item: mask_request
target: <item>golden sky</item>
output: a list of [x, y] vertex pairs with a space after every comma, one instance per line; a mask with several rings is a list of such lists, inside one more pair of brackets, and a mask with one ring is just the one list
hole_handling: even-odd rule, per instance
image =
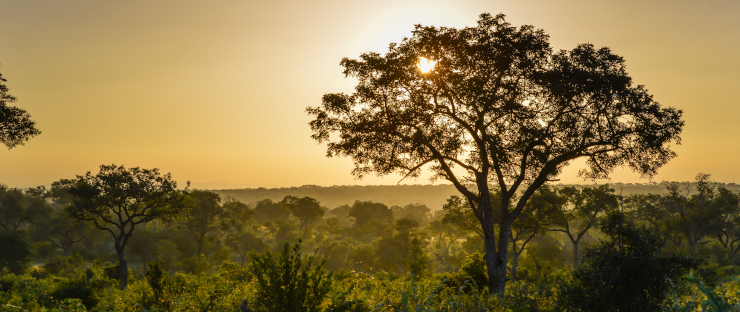
[[[325, 158], [325, 147], [312, 141], [305, 106], [319, 106], [323, 93], [352, 92], [353, 80], [344, 78], [339, 63], [342, 57], [357, 58], [362, 52], [385, 52], [388, 44], [409, 36], [414, 24], [456, 27], [473, 26], [482, 12], [504, 13], [513, 25], [531, 24], [548, 32], [554, 49], [569, 49], [586, 42], [608, 47], [626, 59], [628, 71], [636, 83], [646, 85], [659, 103], [684, 109], [683, 145], [675, 148], [679, 156], [659, 171], [654, 180], [691, 180], [699, 172], [711, 173], [717, 182], [731, 182], [736, 172], [740, 182], [740, 105], [740, 0], [699, 1], [693, 0], [638, 1], [554, 0], [482, 1], [352, 1], [44, 1], [0, 0], [0, 69], [18, 106], [29, 112], [43, 134], [12, 150], [0, 150], [0, 182], [15, 188], [42, 185], [97, 169], [102, 164], [122, 164], [128, 167], [159, 168], [182, 183], [189, 179], [196, 188], [286, 187], [303, 185], [396, 184], [400, 177], [352, 179], [350, 158]], [[625, 169], [612, 174], [612, 182], [647, 182]], [[575, 163], [561, 177], [563, 183], [581, 183]], [[429, 183], [423, 178], [402, 183]]]

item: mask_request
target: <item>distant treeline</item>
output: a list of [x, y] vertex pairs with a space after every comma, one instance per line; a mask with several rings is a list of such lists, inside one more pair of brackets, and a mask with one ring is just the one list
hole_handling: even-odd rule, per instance
[[[306, 185], [298, 187], [278, 188], [254, 188], [211, 190], [225, 198], [229, 196], [246, 203], [255, 203], [260, 200], [267, 199], [278, 201], [289, 195], [302, 197], [307, 196], [317, 199], [324, 206], [330, 208], [346, 205], [352, 205], [356, 200], [379, 202], [389, 206], [397, 205], [401, 206], [413, 203], [424, 204], [433, 211], [440, 210], [450, 196], [455, 195], [459, 196], [459, 192], [450, 184], [443, 184], [439, 185], [388, 185], [354, 186], [345, 185], [341, 186], [328, 186]], [[660, 194], [667, 191], [663, 183], [650, 182], [648, 183], [610, 183], [611, 187], [615, 189], [616, 193], [626, 196], [634, 194]], [[732, 183], [727, 184], [717, 183], [717, 187], [722, 186], [734, 192], [740, 192], [740, 185]], [[585, 186], [593, 186], [593, 184], [557, 184], [553, 187], [558, 188], [569, 186], [573, 186], [580, 189]]]

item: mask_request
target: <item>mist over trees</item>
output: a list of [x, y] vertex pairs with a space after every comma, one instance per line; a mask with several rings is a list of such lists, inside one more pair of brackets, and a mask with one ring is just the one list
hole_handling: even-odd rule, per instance
[[[89, 269], [116, 282], [117, 288], [138, 289], [155, 274], [164, 274], [162, 281], [184, 274], [204, 277], [214, 274], [235, 274], [248, 278], [253, 261], [268, 253], [279, 253], [285, 245], [301, 241], [301, 250], [310, 250], [322, 270], [333, 272], [333, 283], [349, 282], [361, 276], [392, 280], [407, 278], [446, 289], [471, 289], [468, 283], [487, 283], [483, 234], [468, 203], [456, 195], [450, 196], [442, 209], [435, 210], [418, 203], [389, 206], [378, 202], [357, 200], [351, 204], [330, 208], [310, 197], [287, 196], [281, 201], [263, 200], [247, 203], [206, 190], [190, 190], [164, 187], [168, 179], [152, 170], [112, 166], [101, 166], [101, 172], [58, 181], [50, 188], [40, 187], [22, 190], [3, 187], [0, 191], [0, 219], [7, 223], [3, 228], [0, 264], [9, 272], [42, 278], [55, 276], [71, 279]], [[594, 279], [612, 279], [619, 284], [621, 293], [650, 291], [642, 300], [652, 307], [661, 306], [654, 299], [665, 297], [669, 284], [654, 282], [645, 272], [673, 278], [702, 262], [701, 274], [711, 280], [721, 281], [725, 271], [739, 264], [737, 222], [740, 217], [740, 195], [733, 185], [714, 183], [708, 174], [698, 174], [693, 182], [664, 182], [660, 193], [625, 192], [617, 185], [546, 186], [537, 190], [527, 205], [531, 213], [513, 222], [509, 242], [511, 257], [507, 267], [507, 279], [539, 289], [542, 302], [528, 302], [543, 312], [558, 305], [575, 306], [600, 306], [624, 302], [606, 288], [592, 293]], [[133, 215], [156, 206], [163, 214], [129, 220], [123, 232], [118, 232], [119, 225], [103, 223], [105, 219], [118, 219], [117, 213]], [[151, 198], [171, 198], [158, 206], [146, 199], [149, 192], [162, 193]], [[637, 271], [604, 271], [610, 265], [633, 266]], [[635, 275], [644, 278], [643, 288], [629, 288]], [[654, 184], [628, 185], [633, 189], [653, 190]], [[507, 289], [506, 300], [512, 304], [523, 304], [510, 294]], [[634, 258], [630, 250], [639, 251], [645, 258]], [[572, 270], [573, 280], [559, 278]], [[500, 195], [492, 192], [489, 197], [496, 202]], [[113, 231], [114, 237], [96, 234]], [[128, 206], [104, 206], [124, 202]], [[128, 275], [120, 274], [124, 265]]]
[[[583, 43], [570, 50], [552, 51], [545, 32], [530, 26], [513, 27], [500, 15], [481, 14], [477, 26], [459, 29], [417, 26], [410, 37], [390, 45], [387, 54], [365, 53], [356, 60], [343, 58], [344, 74], [359, 81], [353, 94], [325, 94], [321, 106], [308, 108], [314, 140], [328, 145], [328, 155], [352, 157], [355, 177], [396, 173], [413, 178], [426, 171], [451, 184], [429, 185], [301, 187], [276, 189], [204, 190], [179, 187], [171, 175], [152, 169], [111, 165], [45, 186], [21, 189], [0, 185], [0, 310], [38, 311], [618, 311], [733, 311], [740, 307], [740, 185], [715, 183], [711, 175], [699, 172], [692, 181], [631, 184], [556, 185], [561, 170], [575, 159], [587, 160], [581, 175], [594, 181], [605, 178], [618, 166], [627, 166], [648, 178], [675, 156], [670, 144], [680, 144], [682, 111], [659, 105], [642, 85], [634, 86], [621, 57], [606, 49]], [[26, 111], [6, 105], [16, 101], [0, 83], [0, 140], [10, 149], [40, 133]], [[692, 285], [704, 294], [697, 297]]]

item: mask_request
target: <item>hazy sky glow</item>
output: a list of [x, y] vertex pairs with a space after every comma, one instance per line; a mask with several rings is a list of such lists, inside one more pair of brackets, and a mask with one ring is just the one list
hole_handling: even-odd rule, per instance
[[[354, 81], [342, 76], [341, 57], [357, 58], [363, 52], [386, 52], [388, 44], [409, 36], [414, 24], [456, 27], [473, 26], [481, 12], [504, 13], [513, 25], [531, 24], [548, 32], [554, 49], [569, 49], [586, 42], [608, 47], [626, 59], [628, 71], [636, 83], [645, 85], [658, 103], [684, 109], [683, 145], [675, 148], [679, 156], [659, 171], [655, 180], [691, 180], [697, 172], [711, 173], [717, 182], [732, 182], [734, 172], [740, 177], [740, 104], [740, 0], [708, 1], [494, 1], [48, 1], [5, 0], [0, 2], [0, 69], [18, 106], [30, 112], [42, 134], [21, 147], [0, 151], [0, 182], [16, 188], [42, 185], [97, 169], [102, 164], [122, 164], [128, 167], [159, 168], [181, 182], [190, 180], [195, 188], [283, 187], [303, 185], [396, 184], [399, 176], [369, 177], [358, 182], [349, 174], [353, 164], [346, 158], [325, 158], [325, 147], [311, 140], [305, 106], [318, 106], [324, 93], [351, 92]], [[625, 169], [612, 174], [613, 182], [647, 182]], [[573, 164], [561, 177], [563, 183], [583, 183], [576, 175], [579, 164]], [[423, 178], [402, 183], [429, 183]]]

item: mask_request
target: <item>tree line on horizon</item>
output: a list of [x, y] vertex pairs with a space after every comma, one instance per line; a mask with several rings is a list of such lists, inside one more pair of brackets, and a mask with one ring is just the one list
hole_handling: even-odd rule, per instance
[[[278, 251], [284, 243], [292, 243], [300, 239], [327, 262], [326, 268], [335, 272], [352, 270], [369, 273], [382, 271], [422, 275], [457, 271], [466, 257], [475, 252], [482, 252], [484, 235], [466, 201], [456, 195], [450, 196], [441, 210], [433, 211], [428, 206], [416, 203], [390, 206], [377, 202], [356, 200], [353, 204], [328, 208], [312, 197], [285, 196], [281, 201], [265, 199], [249, 204], [205, 190], [179, 190], [170, 176], [151, 170], [102, 165], [99, 173], [57, 181], [48, 189], [42, 186], [25, 190], [0, 187], [0, 225], [4, 238], [19, 249], [4, 249], [2, 266], [20, 274], [32, 263], [36, 263], [35, 274], [58, 274], [64, 270], [57, 267], [69, 261], [83, 263], [108, 262], [117, 263], [122, 289], [128, 274], [127, 261], [133, 259], [140, 270], [146, 268], [146, 263], [160, 259], [168, 269], [198, 273], [227, 260], [244, 265], [249, 262], [251, 252]], [[740, 195], [712, 182], [708, 174], [699, 174], [693, 184], [666, 183], [664, 193], [620, 195], [609, 185], [574, 187], [542, 187], [534, 194], [527, 207], [528, 214], [513, 224], [509, 247], [513, 256], [507, 272], [510, 279], [516, 280], [520, 261], [525, 261], [525, 273], [532, 269], [530, 261], [550, 264], [553, 270], [568, 264], [576, 268], [582, 246], [595, 243], [599, 236], [596, 226], [609, 212], [622, 211], [631, 221], [644, 226], [661, 239], [661, 253], [697, 256], [698, 251], [711, 262], [723, 265], [737, 264], [740, 241]], [[491, 197], [495, 202], [500, 195], [492, 192]]]

